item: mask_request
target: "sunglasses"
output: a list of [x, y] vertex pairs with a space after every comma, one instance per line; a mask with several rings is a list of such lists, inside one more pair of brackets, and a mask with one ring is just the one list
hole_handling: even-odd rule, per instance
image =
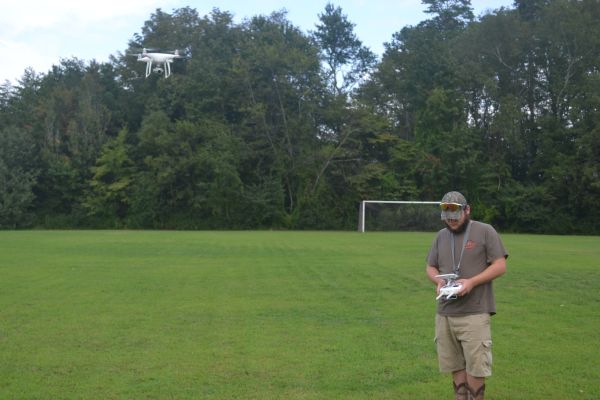
[[440, 207], [442, 211], [448, 211], [455, 212], [461, 210], [464, 206], [460, 204], [456, 203], [440, 203]]

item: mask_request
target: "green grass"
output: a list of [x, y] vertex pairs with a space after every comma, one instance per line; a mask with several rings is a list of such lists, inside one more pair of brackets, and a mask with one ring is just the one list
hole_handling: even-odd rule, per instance
[[[42, 231], [0, 231], [0, 399], [451, 399], [449, 377], [438, 372], [433, 337], [434, 293], [424, 274], [424, 259], [434, 234], [420, 233], [279, 232]], [[502, 235], [510, 254], [509, 272], [495, 283], [498, 313], [493, 319], [494, 375], [487, 381], [489, 399], [600, 399], [600, 237]]]

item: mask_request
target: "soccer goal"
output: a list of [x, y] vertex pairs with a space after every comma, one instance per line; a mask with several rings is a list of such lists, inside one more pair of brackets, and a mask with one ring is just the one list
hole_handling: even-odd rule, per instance
[[439, 203], [439, 201], [395, 201], [365, 200], [360, 203], [358, 227], [358, 232], [375, 231], [433, 231], [441, 229]]

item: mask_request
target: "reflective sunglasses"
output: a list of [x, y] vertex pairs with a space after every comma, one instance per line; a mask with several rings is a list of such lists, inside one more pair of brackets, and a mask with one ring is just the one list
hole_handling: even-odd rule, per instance
[[440, 207], [442, 211], [448, 211], [455, 212], [461, 210], [463, 207], [463, 205], [456, 203], [440, 203]]

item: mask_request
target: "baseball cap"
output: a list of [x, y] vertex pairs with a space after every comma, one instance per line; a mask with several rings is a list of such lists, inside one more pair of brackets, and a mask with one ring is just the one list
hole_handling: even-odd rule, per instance
[[[441, 220], [454, 219], [461, 219], [461, 214], [465, 206], [468, 204], [466, 199], [460, 192], [452, 191], [445, 194], [442, 199], [440, 203], [441, 210]], [[456, 206], [461, 206], [457, 208]], [[455, 207], [452, 207], [453, 204]]]

